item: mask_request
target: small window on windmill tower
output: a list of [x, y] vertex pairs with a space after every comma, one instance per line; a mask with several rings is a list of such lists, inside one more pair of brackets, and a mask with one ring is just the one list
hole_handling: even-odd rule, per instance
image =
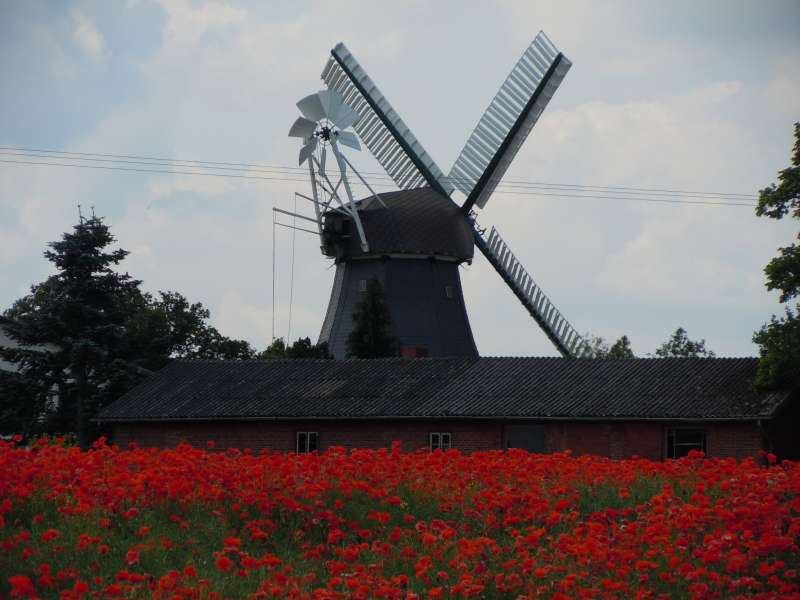
[[359, 280], [359, 292], [363, 292], [362, 293], [367, 291], [367, 281], [366, 279], [363, 279]]
[[453, 286], [449, 285], [446, 285], [444, 289], [445, 289], [445, 294], [446, 298], [451, 299], [453, 298]]

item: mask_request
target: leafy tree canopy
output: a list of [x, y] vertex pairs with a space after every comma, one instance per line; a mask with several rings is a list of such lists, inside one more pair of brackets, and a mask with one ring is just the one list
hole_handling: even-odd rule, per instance
[[255, 356], [256, 358], [263, 359], [288, 358], [292, 359], [299, 358], [308, 358], [331, 359], [327, 343], [312, 344], [310, 337], [300, 338], [288, 347], [282, 338], [277, 338], [263, 351]]
[[391, 318], [382, 285], [378, 279], [374, 277], [369, 280], [364, 298], [358, 303], [353, 318], [353, 328], [346, 341], [346, 352], [348, 357], [359, 358], [375, 358], [397, 356], [397, 339], [390, 334]]
[[[772, 316], [771, 321], [754, 334], [753, 341], [760, 346], [759, 369], [754, 383], [759, 387], [774, 387], [786, 382], [800, 380], [800, 301], [793, 309], [786, 305], [784, 317]], [[800, 221], [800, 123], [795, 123], [794, 128], [795, 141], [791, 159], [791, 166], [778, 172], [778, 182], [760, 191], [756, 215], [779, 219], [787, 215]], [[800, 245], [794, 243], [788, 246], [779, 248], [778, 253], [765, 267], [767, 290], [779, 290], [781, 303], [787, 303], [800, 296]], [[800, 231], [797, 239], [800, 241]]]
[[655, 350], [655, 356], [660, 358], [675, 357], [680, 357], [684, 358], [693, 357], [715, 357], [714, 352], [705, 348], [705, 340], [695, 341], [690, 340], [685, 329], [680, 326], [670, 338]]
[[608, 354], [608, 358], [621, 359], [634, 358], [635, 356], [631, 348], [630, 342], [627, 336], [624, 335], [616, 341], [610, 348]]
[[628, 337], [624, 335], [615, 342], [610, 347], [603, 337], [597, 336], [587, 333], [582, 337], [589, 350], [584, 356], [586, 358], [606, 358], [610, 359], [631, 358], [635, 357], [632, 351]]

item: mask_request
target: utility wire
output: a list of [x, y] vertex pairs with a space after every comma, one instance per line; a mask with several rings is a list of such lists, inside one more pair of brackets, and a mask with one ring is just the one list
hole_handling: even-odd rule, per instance
[[[643, 197], [630, 189], [615, 187], [591, 186], [580, 186], [576, 184], [537, 184], [544, 187], [537, 188], [532, 182], [524, 185], [511, 186], [504, 183], [499, 185], [495, 193], [501, 195], [515, 195], [593, 199], [624, 200], [677, 204], [755, 207], [755, 202], [739, 202], [746, 197], [741, 194], [733, 196], [715, 192], [683, 192], [672, 190], [654, 191]], [[284, 173], [285, 177], [277, 176], [249, 175], [235, 173], [209, 172], [194, 170], [180, 170], [172, 168], [159, 169], [105, 165], [23, 160], [0, 158], [0, 163], [21, 165], [65, 167], [147, 173], [232, 178], [237, 179], [294, 182], [306, 182], [305, 177], [300, 173]], [[372, 187], [395, 188], [394, 184], [373, 181]], [[352, 181], [353, 185], [366, 187], [362, 182]], [[168, 167], [170, 165], [158, 165], [154, 163], [138, 163]], [[614, 194], [625, 195], [600, 195], [596, 192]], [[28, 155], [13, 155], [21, 158]], [[1, 151], [0, 155], [9, 155]], [[701, 199], [684, 199], [688, 197]], [[504, 189], [512, 186], [512, 190]]]
[[[574, 199], [600, 199], [678, 204], [728, 206], [737, 206], [753, 208], [757, 204], [744, 202], [704, 200], [686, 200], [662, 198], [654, 198], [630, 196], [609, 196], [586, 193], [550, 193], [542, 191], [507, 191], [500, 189], [493, 193], [500, 195], [514, 195], [569, 198]], [[214, 177], [224, 177], [240, 179], [263, 180], [293, 182], [305, 182], [305, 178], [292, 178], [253, 176], [217, 173], [207, 173], [192, 171], [162, 170], [106, 166], [24, 161], [0, 159], [0, 163], [9, 163], [27, 165], [71, 167], [107, 170], [116, 170], [132, 172], [191, 175]], [[374, 187], [394, 188], [394, 185], [377, 183]], [[352, 181], [351, 185], [365, 186], [359, 182]]]
[[[172, 159], [132, 155], [117, 155], [67, 152], [51, 150], [0, 147], [0, 155], [40, 158], [57, 158], [63, 160], [120, 163], [150, 166], [213, 169], [229, 171], [258, 172], [304, 175], [304, 168], [274, 165], [265, 165]], [[505, 180], [499, 185], [511, 187], [525, 187], [566, 188], [596, 191], [600, 190], [610, 190], [616, 193], [630, 193], [649, 192], [659, 195], [668, 194], [672, 195], [709, 196], [755, 199], [752, 194], [713, 192], [703, 192], [692, 190], [678, 190], [659, 188], [638, 188], [618, 186], [604, 186], [511, 180]], [[363, 174], [372, 174], [371, 179], [392, 180], [387, 174], [364, 171]]]
[[[254, 171], [271, 173], [304, 175], [306, 170], [302, 167], [217, 161], [208, 161], [189, 159], [174, 159], [141, 155], [125, 155], [63, 151], [47, 149], [0, 146], [0, 154], [23, 156], [34, 156], [38, 153], [45, 154], [40, 158], [51, 158], [59, 155], [64, 159], [83, 160], [127, 163], [158, 166], [176, 166], [190, 168], [194, 165], [205, 165], [201, 168], [253, 172]], [[754, 194], [673, 189], [617, 186], [603, 186], [518, 180], [504, 180], [501, 184], [513, 187], [528, 186], [562, 187], [594, 190], [609, 190], [618, 193], [630, 193], [647, 192], [661, 194], [672, 194], [727, 197], [732, 198], [756, 199]], [[372, 175], [367, 179], [377, 179], [392, 180], [387, 174], [382, 172], [362, 171], [362, 175]]]

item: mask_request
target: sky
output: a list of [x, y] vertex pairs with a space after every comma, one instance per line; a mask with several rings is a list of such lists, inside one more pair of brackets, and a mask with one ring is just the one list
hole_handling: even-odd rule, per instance
[[[295, 102], [322, 87], [319, 75], [333, 45], [343, 40], [444, 172], [448, 172], [466, 139], [514, 63], [540, 29], [574, 64], [506, 175], [507, 180], [755, 195], [789, 165], [793, 122], [800, 120], [800, 4], [795, 1], [642, 2], [242, 2], [154, 0], [50, 2], [5, 0], [0, 7], [0, 146], [295, 167], [299, 144], [286, 133], [298, 114]], [[318, 338], [334, 272], [313, 236], [279, 229], [273, 238], [273, 207], [293, 210], [295, 192], [310, 193], [310, 183], [298, 178], [244, 179], [14, 164], [9, 149], [0, 152], [0, 311], [53, 272], [42, 251], [78, 221], [77, 204], [105, 218], [121, 247], [132, 252], [122, 265], [148, 291], [176, 290], [210, 308], [213, 323], [226, 335], [245, 339], [261, 350], [274, 336]], [[750, 207], [505, 194], [496, 193], [478, 217], [482, 226], [495, 226], [534, 279], [577, 330], [613, 340], [626, 333], [637, 356], [651, 353], [680, 325], [720, 356], [755, 356], [752, 333], [783, 308], [764, 286], [763, 265], [796, 235], [797, 223], [758, 218]], [[555, 356], [556, 350], [479, 252], [461, 271], [465, 297], [475, 339], [481, 355]], [[364, 173], [381, 170], [367, 152], [348, 155]]]

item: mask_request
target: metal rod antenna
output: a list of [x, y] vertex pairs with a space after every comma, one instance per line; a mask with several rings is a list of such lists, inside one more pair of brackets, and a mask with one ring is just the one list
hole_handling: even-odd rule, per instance
[[271, 340], [274, 344], [275, 338], [275, 278], [276, 280], [275, 268], [276, 258], [275, 260], [276, 250], [276, 216], [273, 211], [272, 247], [272, 304], [271, 309]]
[[[313, 198], [305, 195], [295, 191], [295, 195], [308, 201], [313, 203], [314, 202]], [[341, 209], [334, 207], [330, 210], [334, 210], [341, 213], [346, 214]], [[317, 185], [324, 188], [323, 184], [317, 180]], [[324, 207], [327, 205], [321, 202], [320, 203], [321, 206]]]
[[381, 205], [386, 209], [386, 206], [382, 199], [372, 188], [361, 175], [355, 167], [350, 162], [345, 155], [342, 154], [342, 158], [351, 169], [355, 173], [359, 179], [365, 186], [372, 195], [377, 198]]
[[[291, 248], [290, 277], [289, 313], [288, 318], [287, 343], [291, 340], [292, 314], [293, 312], [293, 297], [294, 275], [295, 256], [296, 236], [296, 218], [293, 217], [294, 222], [292, 227]], [[294, 211], [296, 216], [296, 195], [294, 198]]]
[[[337, 193], [336, 190], [326, 174], [324, 172], [320, 172], [320, 174], [327, 183], [329, 187], [329, 190], [327, 190], [339, 203], [342, 208], [349, 214], [352, 212], [350, 211]], [[311, 156], [310, 159], [314, 161], [318, 168], [319, 164], [315, 157]]]
[[350, 208], [352, 216], [361, 240], [361, 247], [363, 252], [369, 252], [369, 245], [366, 238], [357, 209], [355, 205], [351, 189], [346, 176], [346, 166], [338, 149], [335, 141], [332, 137], [330, 141], [332, 151], [337, 160], [341, 172], [343, 184], [350, 203]]
[[318, 236], [318, 232], [312, 230], [294, 226], [278, 222], [275, 222], [274, 225], [290, 229], [297, 231], [305, 232], [313, 235]]
[[318, 223], [315, 219], [296, 213], [277, 208], [273, 208], [273, 211], [276, 212], [281, 213], [294, 218], [298, 218], [304, 220], [315, 223]]
[[322, 217], [319, 205], [318, 195], [313, 163], [310, 159], [308, 162], [313, 198], [314, 207], [320, 239], [320, 243], [323, 244], [322, 223]]

